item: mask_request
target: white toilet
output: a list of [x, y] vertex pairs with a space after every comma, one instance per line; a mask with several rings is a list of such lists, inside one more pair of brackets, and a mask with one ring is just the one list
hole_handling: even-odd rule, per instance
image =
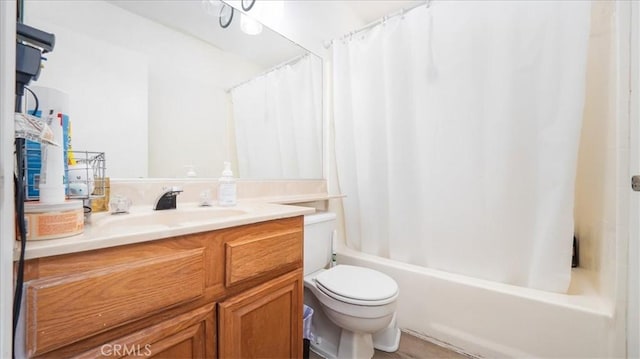
[[304, 303], [313, 308], [311, 349], [325, 358], [371, 358], [374, 353], [374, 348], [389, 352], [397, 351], [400, 338], [400, 331], [397, 327], [395, 317], [396, 300], [399, 294], [397, 283], [390, 277], [372, 269], [347, 265], [339, 265], [329, 268], [332, 256], [332, 239], [335, 227], [335, 213], [319, 213], [305, 216], [304, 241]]

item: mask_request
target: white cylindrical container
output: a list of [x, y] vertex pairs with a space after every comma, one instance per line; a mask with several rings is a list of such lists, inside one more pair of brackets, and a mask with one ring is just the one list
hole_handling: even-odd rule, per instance
[[42, 113], [41, 117], [49, 124], [53, 133], [53, 140], [60, 146], [46, 145], [42, 145], [41, 157], [42, 155], [39, 189], [40, 202], [47, 204], [57, 204], [64, 203], [66, 194], [64, 182], [65, 171], [63, 130], [62, 115], [68, 113], [69, 103], [69, 96], [61, 91], [51, 88], [35, 86], [31, 88], [37, 96], [39, 108]]
[[82, 201], [78, 200], [70, 200], [62, 203], [54, 204], [47, 204], [40, 202], [25, 202], [25, 218], [27, 230], [26, 240], [40, 240], [60, 238], [76, 235], [82, 233], [84, 229], [84, 213]]
[[41, 154], [42, 158], [41, 167], [39, 188], [40, 194], [40, 202], [49, 204], [62, 203], [65, 201], [64, 170], [64, 154], [62, 144], [62, 128], [61, 119], [56, 116], [51, 116], [49, 125], [52, 129], [54, 141], [60, 146], [48, 145], [42, 145]]

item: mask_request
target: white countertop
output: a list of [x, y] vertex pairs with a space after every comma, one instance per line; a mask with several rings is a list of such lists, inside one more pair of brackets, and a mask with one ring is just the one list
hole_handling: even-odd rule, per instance
[[[315, 208], [250, 201], [240, 201], [235, 207], [198, 207], [196, 203], [179, 204], [176, 210], [153, 211], [149, 206], [132, 207], [129, 214], [112, 215], [108, 213], [102, 213], [92, 214], [91, 224], [86, 224], [83, 234], [58, 239], [27, 241], [25, 259], [30, 259], [79, 252], [148, 241], [232, 227], [265, 221], [315, 213]], [[16, 241], [14, 249], [14, 260], [18, 259], [20, 252], [20, 242]]]

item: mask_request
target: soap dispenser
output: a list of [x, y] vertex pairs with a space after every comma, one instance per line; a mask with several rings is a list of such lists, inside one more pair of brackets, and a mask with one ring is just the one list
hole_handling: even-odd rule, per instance
[[232, 206], [236, 205], [236, 181], [233, 175], [230, 162], [224, 162], [224, 169], [222, 175], [219, 179], [218, 188], [218, 204], [221, 206]]

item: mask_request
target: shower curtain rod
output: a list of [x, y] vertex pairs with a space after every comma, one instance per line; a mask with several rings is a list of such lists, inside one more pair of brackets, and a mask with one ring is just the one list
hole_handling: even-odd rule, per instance
[[[426, 5], [426, 8], [430, 8], [432, 0], [425, 0], [424, 2], [413, 6], [406, 9], [402, 8], [399, 10], [376, 20], [358, 29], [341, 36], [336, 40], [344, 40], [353, 36], [359, 33], [370, 29], [380, 24], [384, 23], [388, 20], [397, 16], [402, 16], [411, 11], [421, 6]], [[336, 39], [334, 39], [323, 45], [327, 49], [331, 46]]]
[[225, 93], [228, 93], [234, 89], [238, 87], [265, 75], [269, 73], [277, 70], [285, 66], [289, 65], [293, 65], [295, 64], [310, 54], [310, 52], [308, 52], [292, 59], [288, 60], [260, 73], [257, 75], [247, 80], [241, 82], [225, 90]]

